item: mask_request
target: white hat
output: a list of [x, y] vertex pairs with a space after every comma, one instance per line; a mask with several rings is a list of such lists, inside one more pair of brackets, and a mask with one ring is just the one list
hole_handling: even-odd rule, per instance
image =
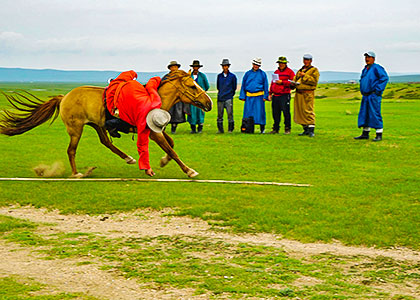
[[159, 133], [161, 133], [165, 127], [169, 122], [171, 119], [171, 115], [167, 111], [160, 109], [153, 109], [147, 114], [146, 119], [147, 124], [152, 131]]
[[364, 56], [368, 56], [371, 57], [376, 58], [376, 56], [375, 52], [371, 51], [367, 51], [369, 52], [364, 53]]
[[253, 58], [252, 64], [254, 64], [260, 66], [261, 66], [262, 62], [262, 59], [260, 58], [255, 58], [254, 60]]
[[313, 58], [314, 57], [310, 54], [304, 54], [303, 57], [303, 59], [308, 59], [312, 60]]

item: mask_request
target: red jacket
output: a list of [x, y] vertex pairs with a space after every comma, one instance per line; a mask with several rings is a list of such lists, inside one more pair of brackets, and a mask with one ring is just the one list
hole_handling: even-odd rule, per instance
[[279, 80], [283, 80], [282, 84], [278, 84], [274, 82], [272, 82], [270, 87], [269, 94], [277, 96], [285, 94], [289, 94], [291, 92], [290, 85], [290, 80], [293, 80], [295, 73], [290, 68], [286, 67], [283, 71], [280, 71], [280, 69], [277, 69], [274, 73], [279, 75]]
[[146, 169], [150, 169], [149, 156], [149, 151], [148, 147], [150, 130], [147, 126], [146, 119], [147, 114], [152, 110], [161, 107], [161, 99], [157, 91], [161, 80], [158, 76], [151, 78], [145, 87], [135, 80], [137, 77], [137, 73], [131, 70], [120, 74], [116, 79], [112, 80], [106, 91], [107, 108], [113, 115], [116, 107], [118, 109], [120, 118], [132, 125], [137, 127], [138, 136], [137, 145], [139, 156], [138, 164], [141, 170]]

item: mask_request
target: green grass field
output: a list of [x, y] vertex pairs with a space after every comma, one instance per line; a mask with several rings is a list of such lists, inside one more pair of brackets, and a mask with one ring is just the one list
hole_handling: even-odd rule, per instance
[[[216, 135], [216, 109], [206, 114], [204, 134], [190, 136], [188, 124], [181, 124], [174, 138], [176, 151], [185, 162], [200, 173], [199, 179], [248, 180], [305, 183], [312, 184], [310, 188], [183, 183], [39, 183], [0, 182], [1, 205], [18, 204], [57, 208], [63, 211], [95, 214], [128, 210], [145, 207], [159, 208], [168, 207], [176, 208], [179, 214], [202, 218], [231, 227], [233, 231], [264, 232], [280, 233], [286, 237], [303, 241], [330, 241], [334, 239], [350, 245], [405, 246], [420, 250], [419, 161], [420, 131], [417, 124], [420, 116], [420, 101], [416, 99], [385, 99], [382, 106], [384, 122], [384, 140], [379, 143], [352, 140], [361, 133], [357, 126], [358, 100], [346, 96], [346, 89], [356, 90], [357, 86], [332, 84], [320, 86], [319, 95], [334, 91], [334, 96], [316, 100], [317, 125], [315, 138], [299, 137], [300, 127], [292, 124], [292, 135], [244, 135], [239, 132], [243, 103], [235, 98], [234, 107], [236, 126], [235, 134]], [[20, 136], [0, 138], [0, 177], [35, 177], [32, 168], [41, 163], [51, 164], [59, 160], [67, 166], [65, 176], [71, 175], [66, 152], [68, 137], [62, 122], [58, 119], [52, 126], [46, 124]], [[135, 166], [127, 164], [100, 144], [93, 129], [86, 127], [77, 152], [77, 165], [82, 171], [90, 166], [98, 167], [93, 174], [93, 178], [118, 177], [130, 178], [147, 177]], [[69, 91], [74, 84], [8, 84], [2, 83], [0, 88], [5, 91], [23, 88], [44, 98]], [[161, 169], [158, 164], [163, 152], [151, 141], [149, 158], [158, 178], [187, 178], [174, 162]], [[130, 135], [114, 140], [116, 145], [132, 156], [137, 157], [135, 143]], [[398, 84], [389, 86], [385, 93], [402, 93], [407, 85]], [[267, 104], [267, 128], [272, 125], [270, 104]], [[7, 107], [4, 97], [0, 103], [1, 108]]]
[[[317, 93], [316, 106], [317, 125], [315, 138], [299, 137], [301, 128], [293, 123], [291, 135], [244, 135], [239, 132], [243, 103], [236, 98], [234, 104], [236, 128], [233, 134], [216, 135], [216, 107], [206, 115], [203, 135], [190, 135], [189, 124], [181, 124], [174, 136], [175, 148], [183, 161], [200, 173], [199, 179], [245, 180], [308, 183], [312, 187], [291, 187], [185, 183], [118, 182], [0, 182], [0, 206], [15, 205], [55, 208], [62, 212], [97, 215], [146, 208], [158, 210], [168, 207], [177, 214], [204, 219], [217, 230], [258, 233], [263, 232], [280, 234], [286, 238], [307, 242], [316, 241], [329, 242], [337, 240], [346, 245], [373, 246], [384, 248], [403, 246], [420, 251], [420, 173], [419, 162], [420, 130], [417, 124], [420, 116], [420, 84], [389, 84], [381, 107], [385, 125], [383, 142], [353, 140], [361, 131], [357, 127], [357, 117], [360, 101], [357, 85], [321, 84]], [[115, 271], [127, 278], [134, 278], [146, 288], [192, 288], [197, 296], [203, 294], [212, 299], [271, 299], [278, 298], [303, 299], [417, 299], [377, 289], [376, 284], [411, 284], [419, 280], [419, 266], [382, 257], [340, 256], [324, 254], [298, 259], [287, 256], [283, 251], [273, 247], [217, 242], [205, 238], [185, 236], [169, 236], [109, 239], [97, 234], [74, 232], [59, 234], [40, 234], [37, 229], [41, 225], [0, 215], [0, 239], [28, 247], [50, 259], [80, 258], [83, 264], [91, 264], [92, 257], [100, 257], [105, 271]], [[66, 152], [69, 138], [59, 118], [51, 125], [45, 124], [20, 136], [10, 137], [0, 136], [0, 177], [36, 177], [33, 168], [42, 163], [50, 165], [61, 161], [66, 167], [64, 178], [71, 174]], [[86, 127], [75, 158], [80, 172], [96, 165], [92, 178], [147, 178], [137, 165], [129, 165], [101, 145], [93, 129]], [[0, 299], [96, 299], [81, 293], [50, 293], [51, 288], [32, 279], [13, 276], [0, 276]], [[1, 83], [0, 90], [26, 89], [44, 99], [57, 94], [64, 94], [79, 84]], [[188, 178], [173, 161], [163, 169], [158, 166], [163, 152], [151, 141], [150, 159], [157, 178]], [[127, 135], [113, 141], [124, 151], [137, 159], [135, 136]], [[294, 285], [300, 277], [310, 279], [316, 283], [309, 286]], [[267, 102], [267, 130], [272, 126], [271, 107]], [[0, 110], [7, 107], [5, 99], [0, 97]], [[210, 95], [215, 99], [216, 91], [210, 91]]]

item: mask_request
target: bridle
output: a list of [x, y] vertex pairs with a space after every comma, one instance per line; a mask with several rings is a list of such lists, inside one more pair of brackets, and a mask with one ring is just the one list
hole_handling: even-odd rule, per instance
[[[204, 107], [204, 105], [200, 102], [195, 99], [197, 99], [203, 94], [205, 94], [205, 92], [200, 86], [200, 91], [196, 94], [193, 93], [189, 91], [189, 90], [185, 84], [184, 81], [188, 79], [190, 77], [186, 76], [185, 77], [181, 79], [181, 88], [182, 86], [183, 90], [172, 82], [172, 80], [166, 81], [172, 84], [177, 90], [179, 92], [188, 99], [195, 104], [200, 107]], [[197, 85], [199, 88], [198, 84]]]

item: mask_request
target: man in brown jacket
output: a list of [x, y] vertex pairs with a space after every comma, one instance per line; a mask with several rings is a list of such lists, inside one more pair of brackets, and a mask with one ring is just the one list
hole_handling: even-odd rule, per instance
[[314, 105], [315, 91], [320, 75], [318, 69], [312, 65], [313, 56], [309, 54], [305, 54], [303, 57], [304, 66], [295, 74], [292, 85], [296, 86], [296, 91], [294, 105], [294, 122], [303, 126], [304, 131], [298, 135], [314, 137], [315, 121]]

